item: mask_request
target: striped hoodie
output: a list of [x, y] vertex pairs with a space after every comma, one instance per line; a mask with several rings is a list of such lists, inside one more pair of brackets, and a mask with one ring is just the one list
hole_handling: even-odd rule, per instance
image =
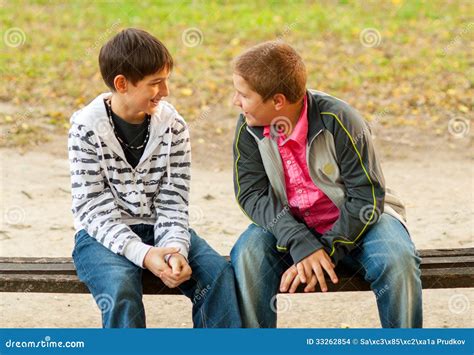
[[150, 246], [142, 242], [141, 238], [132, 231], [130, 226], [136, 224], [147, 224], [154, 225], [155, 247], [178, 247], [182, 255], [187, 258], [190, 244], [190, 235], [188, 229], [188, 207], [191, 157], [189, 133], [186, 123], [172, 105], [165, 101], [161, 101], [155, 114], [151, 116], [149, 140], [138, 165], [134, 168], [129, 164], [109, 122], [104, 103], [104, 99], [110, 96], [110, 92], [100, 95], [87, 106], [72, 115], [68, 139], [68, 146], [71, 181], [72, 207], [76, 232], [83, 229], [91, 236], [114, 253], [124, 256], [138, 266], [143, 268], [143, 260]]

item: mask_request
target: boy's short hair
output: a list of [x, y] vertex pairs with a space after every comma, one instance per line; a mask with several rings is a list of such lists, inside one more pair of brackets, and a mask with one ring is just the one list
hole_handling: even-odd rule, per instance
[[114, 78], [118, 75], [123, 75], [135, 85], [138, 81], [142, 80], [145, 76], [153, 74], [166, 68], [171, 71], [173, 67], [173, 58], [163, 43], [147, 32], [139, 29], [132, 28], [128, 28], [123, 30], [112, 38], [101, 48], [99, 56], [99, 63], [101, 74], [105, 83], [110, 89], [115, 90], [114, 83]]
[[302, 59], [298, 53], [289, 45], [280, 40], [261, 43], [252, 47], [235, 59], [233, 63], [233, 69], [235, 73], [243, 77], [250, 87], [260, 95], [265, 101], [271, 98], [278, 93], [283, 94], [289, 102], [294, 103], [301, 99], [304, 95], [306, 91], [306, 82], [307, 78], [306, 69]]

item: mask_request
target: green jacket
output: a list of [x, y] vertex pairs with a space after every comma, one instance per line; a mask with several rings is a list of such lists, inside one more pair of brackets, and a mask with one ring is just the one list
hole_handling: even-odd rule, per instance
[[339, 209], [339, 217], [331, 229], [321, 235], [291, 215], [287, 200], [283, 167], [276, 140], [263, 136], [263, 127], [251, 127], [246, 124], [244, 116], [240, 115], [236, 130], [234, 142], [234, 187], [237, 200], [244, 213], [256, 224], [273, 234], [276, 238], [276, 248], [283, 253], [289, 251], [295, 263], [300, 261], [317, 250], [324, 248], [336, 264], [347, 254], [357, 246], [363, 236], [378, 220], [384, 211], [400, 220], [405, 225], [405, 209], [403, 203], [385, 185], [383, 174], [373, 144], [369, 128], [358, 112], [345, 102], [319, 91], [308, 91], [308, 120], [307, 163], [310, 175], [315, 185], [326, 194]]

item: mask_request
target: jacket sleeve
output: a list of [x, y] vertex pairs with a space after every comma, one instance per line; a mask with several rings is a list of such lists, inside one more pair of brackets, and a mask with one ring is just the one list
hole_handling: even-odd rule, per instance
[[378, 220], [383, 212], [384, 207], [385, 185], [384, 179], [367, 124], [354, 109], [348, 107], [338, 113], [322, 112], [326, 122], [332, 122], [328, 125], [332, 128], [335, 145], [336, 154], [340, 170], [341, 178], [346, 190], [345, 199], [339, 210], [339, 217], [331, 228], [321, 238], [325, 248], [336, 264], [346, 255], [355, 248], [363, 236]]
[[324, 246], [317, 239], [316, 235], [305, 224], [298, 221], [291, 215], [289, 207], [284, 205], [276, 196], [272, 189], [264, 167], [257, 143], [247, 130], [245, 120], [241, 114], [238, 122], [234, 142], [234, 190], [237, 201], [243, 211], [253, 222], [274, 235], [277, 250], [290, 253], [295, 264]]
[[[167, 167], [160, 184], [160, 188], [154, 199], [154, 205], [156, 210], [157, 218], [155, 225], [155, 245], [159, 247], [176, 247], [180, 248], [180, 252], [187, 260], [190, 243], [190, 237], [188, 221], [188, 211], [191, 171], [191, 153], [190, 140], [188, 128], [183, 119], [179, 117], [174, 122], [165, 135], [174, 138], [165, 144], [171, 144], [169, 148], [169, 170]], [[168, 177], [168, 170], [171, 172]]]
[[73, 124], [69, 130], [68, 141], [68, 149], [70, 168], [72, 203], [72, 211], [76, 225], [80, 225], [88, 234], [114, 253], [124, 256], [138, 266], [143, 268], [143, 260], [150, 247], [144, 243], [128, 226], [121, 221], [121, 215], [114, 196], [106, 181], [104, 173], [100, 165], [98, 153], [99, 144], [94, 133], [83, 125]]

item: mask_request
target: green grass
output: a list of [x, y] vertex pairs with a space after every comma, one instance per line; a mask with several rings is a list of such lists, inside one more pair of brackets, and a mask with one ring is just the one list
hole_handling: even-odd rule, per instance
[[[54, 118], [47, 123], [59, 127], [66, 126], [69, 115], [106, 89], [98, 73], [97, 56], [102, 44], [123, 27], [137, 27], [146, 29], [165, 42], [178, 63], [172, 77], [170, 99], [189, 122], [197, 119], [204, 106], [217, 107], [231, 117], [230, 98], [232, 91], [230, 65], [231, 59], [248, 47], [261, 41], [282, 38], [297, 48], [305, 60], [309, 76], [307, 86], [325, 91], [349, 101], [369, 118], [389, 105], [392, 109], [385, 119], [414, 116], [420, 126], [435, 124], [426, 117], [437, 115], [447, 117], [459, 114], [460, 105], [470, 109], [462, 115], [471, 116], [474, 84], [471, 53], [474, 28], [471, 15], [474, 11], [472, 1], [360, 1], [284, 2], [276, 1], [238, 2], [222, 1], [212, 4], [206, 1], [164, 2], [140, 1], [63, 2], [45, 1], [3, 1], [0, 16], [2, 43], [0, 100], [21, 107], [32, 107], [39, 117]], [[381, 35], [381, 44], [375, 48], [364, 47], [359, 40], [360, 32], [367, 28], [376, 28]], [[203, 34], [203, 42], [195, 47], [185, 46], [181, 37], [184, 30], [197, 27]], [[5, 34], [12, 28], [19, 28], [25, 36], [25, 43], [18, 47], [7, 46]], [[423, 96], [426, 104], [413, 106], [406, 97]], [[0, 125], [11, 125], [11, 119], [0, 113]], [[457, 93], [453, 96], [444, 94], [450, 89]], [[35, 126], [35, 119], [29, 119], [28, 124]]]

